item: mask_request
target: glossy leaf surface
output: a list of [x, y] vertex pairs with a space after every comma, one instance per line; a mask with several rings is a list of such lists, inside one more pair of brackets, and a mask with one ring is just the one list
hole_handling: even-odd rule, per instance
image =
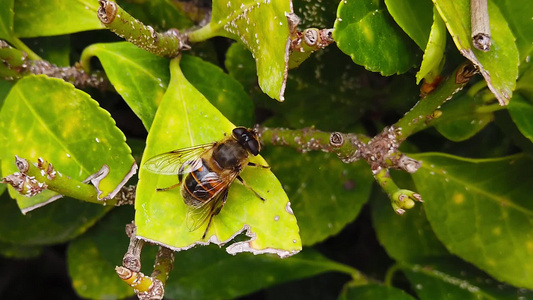
[[401, 268], [408, 279], [417, 295], [421, 300], [442, 299], [526, 299], [533, 296], [533, 292], [522, 289], [515, 288], [497, 281], [489, 277], [484, 273], [457, 259], [449, 258], [444, 259], [427, 259], [425, 262], [417, 264], [401, 264]]
[[10, 41], [14, 38], [13, 33], [13, 12], [14, 0], [4, 0], [0, 8], [0, 38], [5, 40]]
[[280, 148], [266, 150], [265, 155], [269, 160], [277, 163], [272, 165], [272, 169], [279, 178], [290, 199], [300, 227], [302, 240], [304, 245], [311, 245], [324, 240], [329, 237], [336, 234], [349, 223], [355, 219], [362, 207], [368, 199], [372, 185], [372, 178], [368, 175], [368, 165], [362, 161], [354, 164], [346, 164], [340, 161], [336, 156], [322, 153], [299, 153], [292, 150]]
[[141, 120], [145, 128], [149, 129], [154, 117], [158, 106], [168, 85], [170, 75], [168, 69], [169, 59], [156, 56], [145, 51], [128, 42], [120, 42], [118, 43], [94, 44], [88, 47], [83, 51], [81, 59], [83, 62], [88, 64], [91, 57], [97, 57], [100, 61], [105, 71], [106, 75], [117, 91], [123, 98], [133, 111]]
[[420, 49], [424, 50], [429, 39], [431, 25], [433, 21], [432, 18], [432, 11], [433, 5], [431, 0], [416, 1], [394, 0], [385, 0], [386, 8], [394, 20], [413, 41], [418, 45]]
[[312, 276], [322, 273], [334, 271], [348, 273], [356, 270], [330, 260], [313, 250], [305, 250], [295, 256], [281, 260], [277, 256], [267, 255], [255, 256], [247, 253], [234, 256], [229, 255], [217, 247], [209, 246], [176, 253], [174, 269], [182, 271], [173, 273], [167, 282], [165, 289], [165, 295], [173, 299], [232, 299], [280, 283]]
[[521, 96], [516, 93], [513, 97], [513, 102], [511, 102], [508, 108], [510, 114], [513, 120], [520, 131], [523, 135], [533, 142], [533, 105], [528, 101]]
[[288, 67], [289, 35], [289, 28], [286, 16], [293, 11], [289, 0], [262, 1], [258, 0], [236, 1], [226, 1], [218, 0], [213, 2], [211, 21], [207, 26], [191, 34], [191, 40], [201, 40], [214, 35], [222, 35], [241, 42], [252, 52], [256, 62], [259, 84], [262, 90], [272, 98], [283, 101]]
[[376, 284], [367, 284], [369, 285], [355, 286], [351, 287], [347, 285], [337, 300], [370, 300], [374, 299], [393, 300], [414, 300], [414, 298], [402, 290], [393, 287], [380, 285]]
[[[99, 171], [106, 164], [110, 172], [100, 182], [98, 186], [100, 199], [114, 195], [127, 179], [134, 174], [136, 166], [123, 134], [116, 126], [108, 112], [99, 107], [97, 102], [88, 95], [61, 80], [40, 76], [28, 76], [18, 81], [7, 97], [0, 113], [0, 128], [4, 134], [1, 139], [4, 146], [0, 152], [2, 163], [2, 174], [9, 174], [19, 171], [13, 162], [15, 155], [36, 163], [39, 157], [52, 163], [57, 171], [80, 181]], [[48, 200], [45, 196], [38, 203], [21, 195], [17, 197], [20, 209], [27, 211], [44, 204]]]
[[[262, 201], [254, 194], [238, 183], [231, 185], [227, 202], [220, 214], [214, 217], [205, 240], [200, 240], [208, 223], [191, 232], [186, 224], [187, 206], [183, 201], [179, 188], [157, 193], [156, 188], [167, 187], [177, 183], [177, 176], [159, 175], [141, 169], [136, 201], [136, 222], [139, 236], [145, 239], [166, 245], [176, 250], [184, 250], [198, 244], [217, 243], [225, 243], [232, 239], [237, 233], [248, 230], [248, 234], [254, 236], [250, 241], [235, 243], [227, 252], [234, 253], [248, 251], [256, 253], [275, 253], [281, 256], [291, 255], [301, 250], [301, 244], [298, 227], [287, 197], [280, 184], [270, 170], [248, 167], [242, 174], [243, 179], [256, 191], [265, 197], [266, 201]], [[159, 108], [147, 140], [147, 147], [143, 157], [143, 162], [152, 156], [174, 150], [221, 140], [225, 134], [230, 134], [234, 126], [217, 110], [185, 79], [178, 65], [178, 60], [171, 62], [171, 81]], [[262, 165], [266, 165], [265, 161], [259, 156], [251, 160]], [[197, 124], [213, 124], [200, 126]]]
[[450, 140], [455, 142], [467, 140], [476, 134], [492, 121], [494, 117], [491, 112], [486, 113], [477, 110], [482, 104], [480, 99], [475, 99], [467, 93], [465, 93], [444, 104], [440, 110], [442, 114], [441, 116], [433, 121], [436, 129], [445, 137]]
[[[220, 68], [197, 57], [184, 55], [180, 64], [180, 66], [187, 80], [207, 98], [211, 104], [217, 108], [221, 113], [233, 123], [242, 126], [251, 127], [253, 124], [254, 109], [252, 101], [239, 82], [227, 74]], [[208, 82], [204, 78], [209, 78]]]
[[412, 41], [406, 36], [396, 24], [387, 11], [384, 3], [367, 0], [361, 1], [349, 0], [340, 2], [337, 13], [337, 18], [335, 22], [333, 36], [339, 48], [346, 54], [350, 56], [355, 63], [363, 66], [368, 70], [380, 73], [385, 76], [403, 73], [415, 65], [417, 57], [416, 47]]
[[0, 241], [21, 246], [31, 246], [50, 245], [68, 241], [83, 233], [97, 222], [111, 208], [89, 203], [84, 203], [77, 200], [66, 198], [52, 203], [42, 208], [23, 215], [18, 208], [15, 200], [11, 199], [7, 193], [0, 196]]
[[453, 1], [449, 0], [434, 0], [435, 4], [449, 31], [452, 36], [456, 46], [463, 55], [479, 68], [489, 87], [502, 105], [507, 104], [512, 95], [518, 74], [519, 55], [513, 34], [510, 29], [507, 22], [496, 5], [492, 1], [488, 1], [488, 10], [490, 18], [491, 30], [491, 47], [490, 51], [486, 52], [481, 51], [473, 47], [471, 38], [470, 11], [470, 1], [464, 0]]
[[531, 11], [533, 11], [533, 2], [528, 0], [492, 0], [499, 8], [509, 25], [516, 39], [516, 42], [520, 57], [520, 61], [522, 62], [526, 60], [533, 50], [533, 22], [531, 22]]
[[104, 28], [100, 21], [96, 16], [99, 5], [97, 1], [90, 1], [86, 0], [74, 1], [50, 0], [16, 0], [14, 8], [15, 13], [14, 20], [14, 28], [15, 32], [18, 37], [27, 37], [48, 36], [66, 34], [90, 30], [100, 29]]
[[427, 82], [433, 82], [440, 72], [440, 67], [444, 58], [444, 52], [446, 45], [446, 28], [444, 22], [436, 9], [433, 9], [433, 22], [427, 44], [425, 47], [423, 59], [419, 71], [416, 75], [416, 79], [417, 85], [424, 77]]
[[424, 206], [429, 221], [435, 233], [449, 251], [472, 263], [497, 279], [520, 287], [533, 288], [533, 202], [530, 201], [530, 188], [533, 184], [533, 177], [529, 176], [533, 163], [528, 159], [520, 155], [496, 159], [475, 160], [434, 153], [411, 156], [416, 159], [422, 161], [422, 167], [412, 175], [418, 190], [425, 201]]

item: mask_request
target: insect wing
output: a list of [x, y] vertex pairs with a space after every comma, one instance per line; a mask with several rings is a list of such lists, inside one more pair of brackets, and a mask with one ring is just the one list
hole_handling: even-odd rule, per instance
[[197, 229], [203, 225], [211, 216], [218, 214], [226, 201], [228, 193], [229, 186], [224, 188], [210, 200], [199, 206], [189, 206], [186, 222], [187, 226], [191, 232]]
[[205, 144], [176, 150], [154, 156], [144, 163], [143, 168], [157, 174], [168, 175], [186, 174], [198, 169], [202, 166], [201, 156], [215, 145], [215, 143]]

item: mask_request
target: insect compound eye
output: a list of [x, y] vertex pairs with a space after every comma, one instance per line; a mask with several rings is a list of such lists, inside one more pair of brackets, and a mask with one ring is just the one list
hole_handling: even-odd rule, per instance
[[250, 152], [251, 153], [255, 156], [259, 154], [260, 148], [260, 147], [259, 143], [257, 139], [252, 138], [252, 139], [248, 141], [247, 140], [246, 147]]
[[254, 132], [246, 128], [242, 127], [238, 127], [234, 129], [233, 129], [232, 133], [236, 140], [251, 153], [255, 156], [259, 154], [260, 149], [260, 145], [256, 137]]

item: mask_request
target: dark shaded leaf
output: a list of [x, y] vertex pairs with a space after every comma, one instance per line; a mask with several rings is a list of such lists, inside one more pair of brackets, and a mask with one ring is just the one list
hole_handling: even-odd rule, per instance
[[418, 190], [425, 201], [424, 206], [429, 221], [435, 233], [449, 251], [472, 263], [495, 278], [512, 284], [519, 287], [533, 288], [533, 203], [530, 199], [530, 188], [533, 184], [533, 178], [530, 174], [533, 163], [522, 155], [493, 159], [466, 159], [438, 153], [430, 153], [411, 156], [422, 162], [422, 167], [412, 175]]
[[368, 70], [380, 73], [385, 76], [403, 73], [415, 66], [418, 54], [413, 43], [401, 30], [394, 22], [388, 12], [383, 2], [377, 1], [363, 0], [365, 1], [341, 1], [338, 8], [333, 35], [338, 47], [346, 54], [350, 56], [355, 63], [363, 66]]

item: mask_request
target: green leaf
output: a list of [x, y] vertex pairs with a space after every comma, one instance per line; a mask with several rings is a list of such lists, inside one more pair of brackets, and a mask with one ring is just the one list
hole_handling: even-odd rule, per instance
[[510, 299], [528, 299], [533, 296], [533, 292], [522, 289], [517, 289], [494, 280], [482, 272], [463, 262], [450, 257], [445, 259], [427, 259], [423, 263], [415, 264], [401, 264], [402, 269], [417, 295], [421, 300], [444, 299]]
[[38, 246], [24, 246], [13, 244], [8, 243], [0, 242], [0, 255], [10, 258], [24, 259], [28, 259], [38, 257], [42, 252], [42, 247]]
[[221, 68], [194, 56], [184, 55], [180, 63], [180, 66], [187, 80], [196, 88], [227, 118], [234, 123], [243, 126], [249, 127], [253, 125], [254, 107], [252, 101], [240, 83], [224, 72]]
[[473, 97], [468, 93], [465, 93], [447, 102], [441, 108], [442, 115], [433, 121], [434, 126], [443, 136], [450, 140], [455, 142], [467, 140], [483, 129], [488, 124], [495, 118], [491, 112], [482, 112], [478, 110], [481, 107], [480, 100]]
[[[179, 189], [162, 192], [157, 192], [155, 188], [168, 187], [178, 182], [177, 176], [157, 175], [146, 170], [141, 170], [135, 205], [136, 209], [135, 221], [138, 228], [137, 234], [142, 238], [165, 245], [175, 250], [184, 250], [198, 244], [216, 243], [221, 244], [228, 242], [238, 233], [244, 231], [253, 236], [251, 241], [234, 243], [227, 251], [231, 253], [246, 251], [257, 253], [275, 253], [281, 256], [289, 256], [301, 250], [301, 243], [295, 218], [290, 207], [290, 203], [279, 182], [270, 170], [258, 168], [247, 168], [241, 175], [249, 186], [266, 198], [264, 202], [238, 182], [231, 185], [227, 202], [219, 215], [215, 216], [207, 233], [206, 241], [200, 241], [207, 224], [191, 232], [186, 224], [187, 205], [183, 201]], [[171, 80], [155, 118], [147, 140], [147, 147], [143, 157], [143, 162], [155, 155], [173, 150], [221, 140], [225, 134], [230, 134], [234, 126], [217, 110], [185, 79], [179, 68], [179, 60], [172, 60], [171, 65]], [[268, 164], [259, 156], [251, 159], [255, 163], [262, 165]]]
[[519, 53], [520, 61], [522, 62], [526, 60], [533, 50], [533, 22], [531, 22], [531, 11], [533, 11], [533, 2], [526, 0], [493, 0], [496, 5], [497, 5], [507, 21], [516, 38], [516, 42]]
[[3, 39], [9, 42], [11, 42], [15, 37], [13, 33], [13, 19], [14, 11], [13, 13], [14, 0], [4, 0], [2, 5], [0, 7], [0, 39]]
[[[115, 266], [122, 264], [122, 258], [126, 251], [129, 240], [124, 231], [125, 225], [133, 220], [134, 212], [132, 207], [119, 207], [112, 211], [85, 234], [70, 243], [67, 252], [67, 259], [69, 274], [72, 280], [72, 284], [77, 293], [84, 298], [99, 299], [122, 298], [134, 295], [133, 289], [122, 281], [115, 272]], [[155, 256], [156, 248], [145, 246], [142, 253], [142, 270], [146, 275], [151, 273]]]
[[425, 48], [423, 59], [420, 69], [416, 75], [417, 85], [421, 80], [422, 78], [426, 78], [426, 82], [432, 83], [440, 73], [443, 60], [444, 60], [444, 52], [446, 45], [446, 29], [445, 24], [435, 7], [433, 10], [433, 24], [431, 28], [429, 39]]
[[518, 155], [495, 159], [466, 159], [438, 153], [429, 153], [410, 156], [422, 162], [422, 167], [412, 175], [418, 190], [425, 201], [424, 206], [429, 221], [435, 233], [449, 251], [472, 263], [499, 280], [507, 282], [519, 287], [533, 288], [533, 204], [530, 200], [530, 188], [533, 184], [533, 179], [530, 175], [533, 163], [522, 155]]
[[217, 247], [209, 246], [180, 252], [175, 254], [174, 272], [170, 277], [165, 288], [165, 296], [174, 299], [232, 299], [284, 282], [313, 276], [325, 272], [336, 271], [350, 274], [357, 271], [347, 266], [337, 263], [326, 258], [317, 252], [310, 249], [306, 249], [297, 255], [283, 260], [271, 255], [255, 256], [247, 253], [234, 256], [229, 255]]
[[90, 1], [86, 0], [74, 1], [50, 0], [16, 0], [14, 8], [14, 26], [15, 34], [19, 37], [33, 37], [59, 35], [105, 28], [96, 16], [99, 5], [97, 1]]
[[488, 1], [488, 10], [490, 18], [491, 30], [491, 49], [487, 53], [474, 48], [472, 44], [470, 18], [470, 1], [466, 0], [434, 0], [435, 4], [449, 31], [459, 51], [475, 65], [476, 65], [487, 82], [490, 89], [497, 98], [501, 105], [506, 105], [511, 97], [516, 84], [516, 79], [518, 75], [518, 67], [519, 61], [518, 52], [514, 37], [509, 27], [507, 22], [497, 7], [492, 1]]
[[338, 300], [371, 300], [375, 299], [386, 300], [414, 300], [414, 298], [402, 290], [393, 287], [380, 285], [376, 284], [367, 284], [369, 285], [355, 286], [351, 287], [347, 286], [339, 297]]
[[224, 62], [225, 66], [229, 74], [243, 85], [246, 91], [248, 91], [257, 86], [257, 77], [254, 59], [251, 54], [247, 49], [242, 43], [233, 43], [228, 49], [225, 56], [226, 58]]
[[[0, 129], [5, 134], [1, 137], [4, 146], [0, 152], [2, 163], [2, 174], [9, 174], [19, 171], [13, 162], [15, 155], [25, 158], [34, 163], [40, 157], [52, 163], [57, 171], [64, 175], [82, 181], [100, 170], [104, 165], [108, 167], [108, 174], [95, 184], [100, 193], [98, 198], [113, 197], [120, 188], [135, 172], [136, 166], [124, 136], [116, 126], [108, 112], [99, 107], [97, 102], [88, 95], [61, 80], [42, 76], [28, 76], [18, 81], [7, 97], [0, 113]], [[28, 211], [46, 203], [47, 197], [39, 197], [41, 202], [36, 202], [19, 194], [17, 198], [21, 210]]]
[[346, 54], [350, 56], [355, 63], [363, 66], [368, 70], [375, 72], [379, 72], [385, 76], [396, 74], [404, 73], [416, 64], [418, 54], [413, 43], [394, 22], [381, 1], [361, 0], [363, 1], [341, 1], [338, 8], [333, 35], [338, 47]]
[[177, 5], [173, 1], [163, 0], [139, 1], [135, 1], [119, 0], [118, 3], [122, 8], [137, 19], [144, 23], [153, 27], [157, 30], [163, 31], [170, 28], [174, 28], [182, 30], [193, 26], [194, 24], [179, 10]]
[[[375, 190], [370, 201], [372, 209], [372, 223], [380, 243], [385, 249], [388, 255], [397, 261], [404, 262], [416, 261], [423, 257], [440, 256], [449, 255], [444, 247], [434, 234], [426, 217], [423, 205], [419, 205], [409, 210], [403, 216], [398, 216], [392, 208], [390, 200], [386, 194], [381, 190]], [[412, 182], [407, 180], [408, 174], [396, 172], [392, 174], [395, 182], [400, 186], [411, 189]]]
[[272, 164], [272, 169], [279, 178], [293, 205], [293, 209], [298, 217], [298, 222], [301, 232], [302, 241], [304, 245], [312, 245], [340, 232], [345, 226], [356, 218], [369, 196], [373, 181], [368, 171], [368, 164], [361, 161], [354, 164], [346, 164], [342, 162], [335, 156], [325, 153], [308, 153], [304, 154], [281, 148], [265, 149], [265, 155], [271, 162], [278, 162]]
[[430, 30], [432, 22], [432, 11], [433, 5], [431, 0], [416, 1], [394, 0], [384, 0], [388, 11], [396, 22], [404, 31], [422, 50], [426, 49], [426, 45], [428, 42], [428, 38], [430, 35]]
[[216, 35], [225, 36], [241, 42], [251, 51], [256, 61], [259, 84], [262, 90], [272, 98], [283, 101], [288, 67], [289, 43], [290, 43], [288, 22], [286, 16], [292, 12], [291, 2], [287, 0], [278, 0], [266, 1], [258, 0], [236, 1], [226, 1], [219, 0], [213, 1], [211, 21], [208, 25], [189, 34], [191, 41], [201, 41]]
[[508, 107], [509, 113], [517, 127], [523, 135], [533, 142], [533, 105], [518, 94], [513, 95], [513, 102], [510, 103]]
[[94, 44], [86, 48], [82, 53], [81, 60], [86, 66], [92, 57], [98, 57], [105, 71], [106, 75], [117, 91], [143, 123], [144, 127], [149, 129], [151, 125], [158, 106], [168, 85], [170, 76], [168, 68], [169, 61], [165, 58], [159, 57], [135, 46], [128, 42], [121, 42], [117, 43]]
[[10, 199], [6, 192], [0, 198], [0, 241], [20, 246], [36, 246], [56, 244], [68, 241], [83, 233], [110, 210], [111, 208], [66, 198], [52, 203], [38, 210], [22, 215], [14, 200]]

